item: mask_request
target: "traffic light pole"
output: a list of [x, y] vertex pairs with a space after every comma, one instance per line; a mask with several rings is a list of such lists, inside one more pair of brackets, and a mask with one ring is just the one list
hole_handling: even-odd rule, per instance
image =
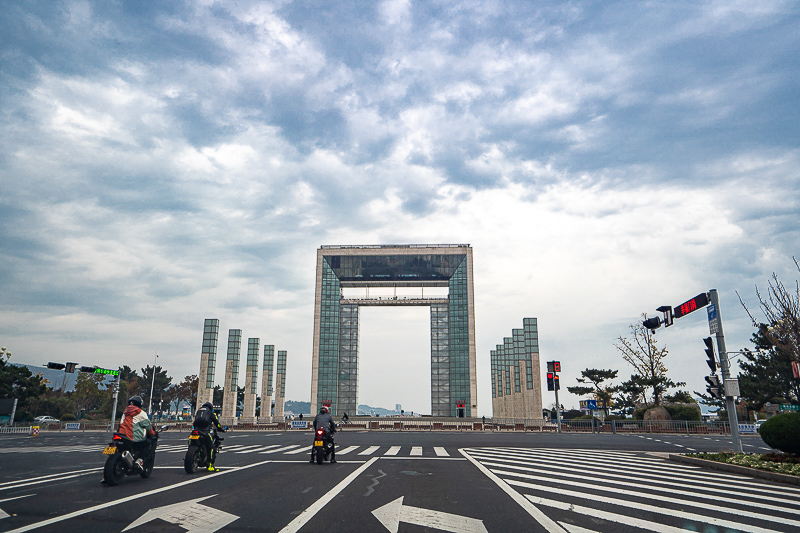
[[115, 421], [119, 395], [120, 389], [121, 371], [117, 375], [117, 379], [114, 386], [113, 401], [112, 413], [111, 417], [110, 430], [112, 434], [115, 430]]
[[[714, 307], [715, 318], [709, 317], [709, 330], [712, 335], [716, 335], [720, 364], [721, 373], [723, 378], [723, 388], [725, 381], [731, 378], [730, 365], [727, 355], [717, 290], [712, 288], [709, 293], [711, 303]], [[735, 401], [733, 396], [728, 396], [726, 391], [725, 398], [726, 408], [731, 429], [732, 442], [735, 453], [743, 453], [741, 438], [739, 432], [738, 416], [736, 410]]]
[[555, 393], [555, 397], [557, 417], [557, 432], [561, 434], [561, 426], [562, 420], [561, 415], [561, 411], [558, 394], [558, 385], [554, 389]]

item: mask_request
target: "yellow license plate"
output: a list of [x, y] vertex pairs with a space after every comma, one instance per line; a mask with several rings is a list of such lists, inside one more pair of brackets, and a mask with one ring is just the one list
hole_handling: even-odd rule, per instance
[[317, 447], [321, 447], [324, 445], [323, 441], [319, 440], [315, 440], [314, 442], [314, 446]]
[[192, 440], [194, 440], [199, 439], [199, 435], [190, 435], [189, 439]]
[[103, 453], [105, 455], [111, 455], [115, 454], [117, 450], [116, 446], [110, 446], [104, 448]]

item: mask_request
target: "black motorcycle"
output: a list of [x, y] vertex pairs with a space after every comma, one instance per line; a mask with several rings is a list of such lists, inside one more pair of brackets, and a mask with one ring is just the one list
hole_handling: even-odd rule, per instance
[[[207, 447], [203, 444], [203, 439], [210, 438], [212, 443], [213, 454], [214, 458], [221, 451], [223, 438], [219, 436], [216, 430], [212, 427], [207, 436], [204, 435], [196, 429], [192, 429], [189, 438], [188, 448], [184, 460], [184, 467], [186, 472], [190, 474], [196, 472], [198, 468], [208, 468], [210, 461], [208, 456]], [[223, 431], [227, 430], [227, 426], [224, 426]]]
[[149, 438], [150, 448], [146, 457], [139, 458], [133, 442], [126, 437], [114, 432], [112, 440], [103, 451], [103, 455], [108, 456], [105, 463], [103, 473], [103, 483], [112, 486], [119, 484], [126, 476], [139, 475], [143, 478], [149, 478], [154, 468], [155, 454], [159, 433], [167, 430], [169, 426], [163, 425], [155, 431], [155, 436]]
[[324, 460], [329, 460], [333, 450], [334, 443], [333, 438], [328, 428], [318, 428], [315, 433], [314, 437], [313, 454], [312, 459], [316, 459], [317, 464], [322, 464]]

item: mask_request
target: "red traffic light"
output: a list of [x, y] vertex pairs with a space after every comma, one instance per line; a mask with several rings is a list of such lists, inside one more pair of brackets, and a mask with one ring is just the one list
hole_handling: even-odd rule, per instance
[[554, 364], [554, 372], [560, 372], [561, 370], [560, 362], [559, 361], [555, 361]]

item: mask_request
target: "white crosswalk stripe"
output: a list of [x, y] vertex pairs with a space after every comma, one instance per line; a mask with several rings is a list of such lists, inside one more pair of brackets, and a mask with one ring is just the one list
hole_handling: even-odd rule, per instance
[[[349, 455], [366, 456], [380, 455], [388, 457], [425, 457], [423, 446], [401, 446], [395, 445], [384, 447], [377, 445], [351, 445], [337, 450], [337, 456]], [[224, 444], [220, 452], [235, 454], [268, 454], [279, 453], [285, 455], [295, 455], [310, 451], [311, 444], [305, 445], [256, 444], [248, 445], [235, 444], [229, 445]], [[89, 445], [71, 447], [41, 446], [19, 447], [0, 449], [0, 453], [35, 453], [39, 452], [60, 453], [90, 452], [100, 454], [105, 446], [98, 445]], [[178, 444], [160, 444], [157, 449], [158, 453], [171, 454], [184, 454], [188, 448], [188, 444], [182, 443]], [[431, 455], [429, 447], [428, 457], [432, 458], [437, 457], [445, 458], [452, 457], [451, 453], [444, 447], [433, 447]], [[457, 458], [461, 455], [456, 453]]]
[[611, 524], [594, 524], [591, 529], [601, 531], [624, 531], [631, 528], [670, 533], [687, 529], [697, 531], [721, 530], [763, 532], [800, 530], [800, 508], [797, 504], [800, 488], [759, 482], [743, 476], [719, 473], [634, 452], [607, 452], [591, 450], [528, 449], [524, 448], [472, 448], [464, 450], [467, 455], [494, 476], [535, 505], [564, 512], [593, 517]]
[[336, 451], [337, 455], [345, 455], [360, 448], [360, 446], [349, 446], [349, 447], [339, 450]]
[[360, 452], [358, 455], [371, 455], [380, 448], [378, 447], [380, 446], [371, 446], [366, 449]]
[[307, 446], [301, 446], [298, 448], [294, 450], [290, 450], [283, 452], [285, 456], [286, 455], [290, 455], [304, 453], [309, 453], [310, 455], [310, 450], [311, 446], [309, 445]]
[[259, 452], [257, 453], [262, 454], [268, 454], [281, 452], [297, 448], [300, 445], [291, 445], [289, 446], [279, 447], [279, 448], [267, 450]]

